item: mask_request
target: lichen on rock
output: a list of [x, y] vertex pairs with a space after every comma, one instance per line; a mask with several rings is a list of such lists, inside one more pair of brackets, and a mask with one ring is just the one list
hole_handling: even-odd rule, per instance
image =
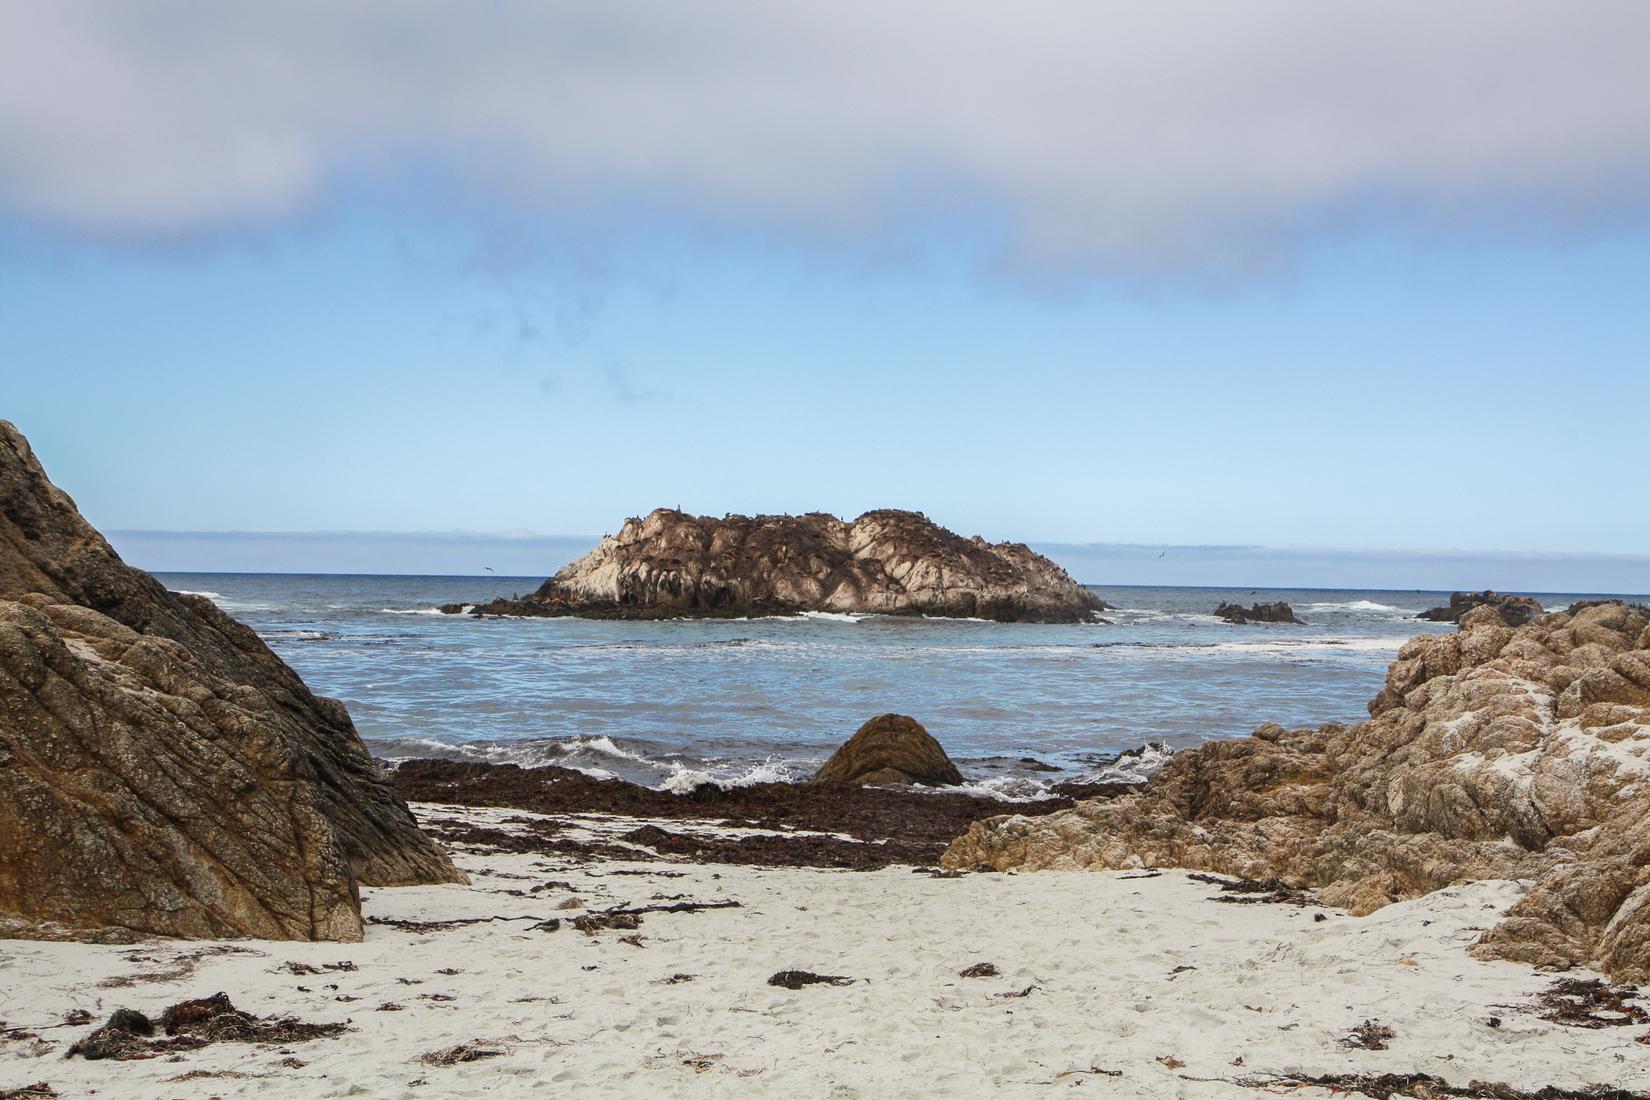
[[1650, 608], [1607, 601], [1510, 625], [1493, 605], [1465, 612], [1459, 633], [1420, 636], [1403, 645], [1364, 723], [1289, 731], [1267, 724], [1245, 739], [1216, 741], [1176, 754], [1136, 792], [1037, 819], [999, 817], [977, 822], [945, 853], [946, 867], [1123, 869], [1151, 865], [1185, 867], [1255, 878], [1279, 877], [1360, 914], [1455, 883], [1490, 878], [1530, 879], [1528, 892], [1473, 948], [1474, 954], [1553, 966], [1594, 965], [1623, 980], [1650, 980]]

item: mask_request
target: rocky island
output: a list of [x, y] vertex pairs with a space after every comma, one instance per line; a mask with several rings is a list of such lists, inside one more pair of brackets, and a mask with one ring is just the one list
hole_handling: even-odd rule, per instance
[[1259, 623], [1281, 623], [1297, 625], [1307, 625], [1296, 616], [1288, 603], [1281, 601], [1265, 604], [1257, 602], [1247, 609], [1241, 605], [1222, 601], [1213, 613], [1230, 624], [1241, 625]]
[[[562, 616], [633, 619], [794, 614], [810, 611], [979, 618], [988, 620], [1067, 623], [1085, 621], [1106, 605], [1050, 560], [1022, 544], [961, 537], [915, 512], [889, 509], [870, 511], [849, 522], [827, 514], [703, 517], [660, 508], [643, 518], [629, 518], [618, 532], [557, 573], [527, 598], [494, 600], [469, 610], [475, 615]], [[442, 610], [456, 614], [466, 608], [447, 604]]]
[[1432, 608], [1418, 614], [1415, 618], [1426, 621], [1460, 623], [1463, 615], [1481, 606], [1491, 606], [1508, 625], [1519, 626], [1542, 614], [1544, 609], [1535, 598], [1497, 593], [1491, 589], [1480, 592], [1454, 592], [1447, 605]]

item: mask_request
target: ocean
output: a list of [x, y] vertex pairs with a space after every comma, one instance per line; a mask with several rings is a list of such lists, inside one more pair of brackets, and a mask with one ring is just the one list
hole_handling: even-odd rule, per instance
[[[1417, 612], [1448, 601], [1443, 592], [1092, 586], [1112, 607], [1101, 624], [1050, 625], [818, 614], [792, 618], [623, 622], [571, 619], [480, 620], [439, 614], [437, 605], [529, 593], [543, 578], [336, 575], [159, 573], [171, 589], [204, 594], [255, 629], [318, 693], [343, 699], [373, 755], [388, 760], [428, 757], [567, 766], [659, 787], [685, 789], [705, 780], [733, 783], [804, 778], [868, 718], [889, 711], [913, 715], [940, 741], [975, 787], [1006, 798], [1033, 797], [1053, 780], [1122, 776], [1155, 758], [1112, 761], [1118, 752], [1152, 743], [1174, 748], [1247, 733], [1268, 720], [1290, 727], [1361, 720], [1401, 643], [1415, 634], [1455, 629], [1414, 619]], [[1228, 625], [1210, 614], [1220, 601], [1287, 601], [1308, 625]], [[1594, 596], [1534, 593], [1549, 610]]]

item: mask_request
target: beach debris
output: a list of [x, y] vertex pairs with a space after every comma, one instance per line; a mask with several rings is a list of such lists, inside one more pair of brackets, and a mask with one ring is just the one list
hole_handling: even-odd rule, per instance
[[1121, 880], [1136, 880], [1157, 878], [1162, 876], [1162, 872], [1155, 869], [1150, 869], [1140, 873], [1127, 874], [1119, 876]]
[[692, 1067], [696, 1073], [702, 1073], [714, 1067], [725, 1056], [717, 1052], [716, 1054], [693, 1054], [683, 1060], [682, 1064]]
[[107, 1059], [124, 1060], [147, 1058], [168, 1052], [197, 1049], [215, 1042], [289, 1043], [340, 1035], [348, 1026], [341, 1023], [322, 1024], [305, 1022], [292, 1017], [259, 1017], [236, 1008], [224, 992], [210, 997], [180, 1002], [165, 1009], [158, 1023], [167, 1038], [153, 1039], [157, 1024], [142, 1013], [129, 1009], [118, 1009], [104, 1025], [70, 1047], [65, 1057], [80, 1056], [89, 1060]]
[[546, 918], [530, 915], [494, 915], [485, 917], [465, 918], [455, 918], [446, 920], [422, 921], [371, 916], [365, 918], [366, 923], [380, 925], [410, 932], [424, 932], [445, 931], [460, 927], [489, 922], [533, 921], [544, 923]]
[[555, 907], [559, 910], [566, 910], [583, 908], [585, 904], [579, 897], [569, 897], [561, 902]]
[[59, 1095], [48, 1083], [42, 1081], [12, 1089], [0, 1089], [0, 1100], [48, 1100]]
[[573, 926], [589, 935], [601, 930], [612, 929], [633, 930], [639, 928], [643, 914], [695, 912], [709, 910], [742, 907], [740, 902], [731, 899], [707, 902], [686, 901], [630, 907], [620, 906], [597, 912], [587, 913], [573, 919]]
[[618, 942], [639, 948], [645, 947], [644, 938], [638, 934], [618, 937]]
[[659, 979], [655, 984], [666, 984], [668, 985], [679, 984], [695, 980], [696, 975], [685, 973], [677, 973], [663, 979]]
[[83, 1026], [92, 1022], [94, 1016], [90, 1011], [83, 1009], [73, 1009], [64, 1014], [63, 1024], [69, 1026]]
[[426, 1065], [445, 1067], [507, 1054], [505, 1050], [488, 1046], [480, 1040], [471, 1040], [467, 1042], [425, 1053], [419, 1060]]
[[635, 929], [641, 926], [641, 916], [635, 913], [619, 910], [600, 913], [587, 913], [573, 919], [573, 927], [587, 935], [592, 935], [599, 931], [613, 929]]
[[1186, 972], [1193, 971], [1197, 969], [1196, 965], [1185, 964], [1175, 966], [1170, 972], [1167, 980], [1173, 981], [1181, 974]]
[[1173, 1055], [1163, 1055], [1156, 1058], [1157, 1062], [1172, 1070], [1185, 1067], [1186, 1062]]
[[532, 925], [528, 930], [532, 931], [555, 932], [561, 928], [562, 922], [560, 918], [551, 918]]
[[1034, 983], [1018, 991], [1012, 991], [995, 994], [995, 996], [1002, 999], [1010, 999], [1023, 998], [1028, 997], [1030, 993], [1038, 988]]
[[1208, 899], [1225, 903], [1248, 904], [1264, 903], [1303, 906], [1315, 906], [1321, 904], [1310, 892], [1293, 887], [1278, 878], [1257, 879], [1243, 878], [1228, 878], [1200, 873], [1189, 873], [1188, 879], [1217, 886], [1224, 895]]
[[458, 999], [452, 995], [441, 993], [424, 993], [418, 995], [417, 999], [434, 1002], [451, 1002]]
[[969, 978], [984, 978], [1000, 976], [1000, 970], [991, 962], [980, 962], [965, 968], [957, 973], [960, 977]]
[[856, 979], [851, 977], [834, 975], [824, 975], [801, 970], [784, 970], [776, 973], [767, 980], [768, 985], [794, 990], [799, 990], [809, 985], [824, 984], [836, 986], [846, 986], [854, 983]]
[[924, 874], [931, 878], [944, 879], [954, 879], [963, 877], [968, 871], [957, 869], [944, 869], [932, 867], [914, 867], [911, 873]]
[[1058, 1080], [1083, 1075], [1091, 1075], [1111, 1077], [1119, 1077], [1123, 1076], [1122, 1070], [1111, 1070], [1092, 1065], [1087, 1068], [1062, 1071], [1055, 1074], [1055, 1079]]
[[444, 976], [454, 976], [462, 973], [461, 969], [449, 967], [437, 969], [436, 974]]
[[126, 988], [142, 983], [170, 983], [180, 981], [192, 976], [204, 959], [227, 955], [255, 955], [261, 953], [249, 949], [226, 944], [219, 944], [179, 953], [166, 958], [140, 951], [126, 953], [122, 956], [125, 962], [140, 964], [156, 964], [159, 969], [111, 977], [98, 983], [99, 988]]
[[384, 1002], [374, 1010], [381, 1012], [396, 1012], [404, 1010], [404, 1006], [395, 1002]]
[[288, 961], [285, 965], [285, 969], [295, 975], [317, 975], [327, 971], [340, 972], [353, 972], [358, 970], [357, 964], [347, 960], [342, 962], [323, 964], [319, 967], [310, 964], [294, 961]]
[[71, 1045], [64, 1057], [80, 1056], [89, 1060], [142, 1058], [154, 1056], [147, 1038], [154, 1035], [155, 1026], [147, 1016], [135, 1010], [122, 1008], [115, 1011], [106, 1023], [79, 1041]]
[[1537, 996], [1542, 1019], [1567, 1026], [1593, 1029], [1611, 1026], [1623, 1026], [1650, 1023], [1650, 1014], [1641, 1005], [1627, 1003], [1639, 997], [1638, 988], [1630, 985], [1610, 985], [1598, 979], [1567, 978], [1556, 981]]
[[1341, 1045], [1350, 1048], [1369, 1050], [1388, 1050], [1388, 1042], [1396, 1037], [1396, 1033], [1392, 1028], [1374, 1020], [1366, 1020], [1349, 1031], [1348, 1035], [1341, 1040]]
[[1507, 1084], [1474, 1080], [1465, 1085], [1455, 1085], [1440, 1077], [1422, 1073], [1392, 1073], [1370, 1074], [1340, 1073], [1321, 1075], [1293, 1074], [1235, 1079], [1234, 1084], [1255, 1090], [1314, 1087], [1342, 1093], [1366, 1096], [1375, 1100], [1464, 1098], [1468, 1100], [1650, 1100], [1650, 1093], [1603, 1084], [1594, 1084], [1575, 1089], [1548, 1085], [1532, 1090], [1520, 1089]]

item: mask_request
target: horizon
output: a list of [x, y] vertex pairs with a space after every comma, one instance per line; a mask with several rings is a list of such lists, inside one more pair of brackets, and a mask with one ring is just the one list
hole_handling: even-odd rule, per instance
[[[1101, 543], [1077, 544], [1015, 539], [1057, 562], [1081, 584], [1094, 587], [1159, 587], [1438, 592], [1494, 590], [1536, 595], [1547, 594], [1650, 596], [1650, 556], [1516, 553], [1433, 549], [1375, 552], [1343, 548]], [[172, 532], [111, 529], [103, 533], [124, 559], [153, 573], [468, 577], [541, 580], [597, 545], [599, 536], [441, 532]]]

